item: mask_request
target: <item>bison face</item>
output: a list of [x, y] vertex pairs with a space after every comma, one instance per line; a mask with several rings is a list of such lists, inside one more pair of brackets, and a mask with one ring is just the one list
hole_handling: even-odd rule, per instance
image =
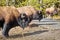
[[27, 16], [25, 13], [24, 13], [20, 14], [20, 15], [18, 19], [18, 23], [20, 26], [21, 27], [24, 29], [26, 27], [27, 27], [30, 21], [30, 18], [28, 17]]
[[36, 14], [33, 15], [33, 19], [35, 20], [39, 20], [39, 21], [44, 18], [43, 17], [42, 11], [37, 11]]

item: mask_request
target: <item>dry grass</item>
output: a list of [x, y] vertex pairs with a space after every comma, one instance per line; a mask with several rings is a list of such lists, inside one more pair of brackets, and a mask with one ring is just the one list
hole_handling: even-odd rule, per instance
[[53, 19], [60, 19], [60, 16], [53, 16]]

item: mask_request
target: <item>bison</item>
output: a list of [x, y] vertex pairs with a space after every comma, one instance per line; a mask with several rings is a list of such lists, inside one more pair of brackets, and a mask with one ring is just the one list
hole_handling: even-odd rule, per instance
[[2, 27], [2, 35], [5, 37], [9, 37], [9, 33], [8, 35], [10, 29], [14, 27], [19, 26], [24, 29], [24, 28], [28, 26], [30, 22], [34, 19], [39, 19], [40, 21], [43, 17], [42, 12], [35, 9], [34, 7], [30, 6], [26, 6], [18, 8], [13, 7], [9, 6], [5, 6], [1, 7], [0, 5], [0, 27]]
[[56, 14], [57, 14], [57, 8], [56, 8], [52, 6], [53, 7], [47, 8], [46, 7], [46, 12], [48, 15], [49, 17], [49, 15], [52, 16]]
[[[28, 22], [25, 22], [25, 21], [29, 20], [28, 17], [27, 18], [25, 13], [19, 13], [18, 10], [15, 7], [10, 7], [10, 6], [3, 6], [3, 7], [0, 6], [0, 27], [2, 27], [2, 34], [4, 37], [9, 37], [9, 34], [8, 33], [9, 33], [9, 31], [11, 28], [18, 26], [22, 27], [24, 29], [26, 27], [24, 26], [26, 24], [27, 26]], [[23, 17], [24, 20], [21, 19]], [[23, 25], [23, 26], [20, 26]], [[22, 14], [24, 14], [22, 15]], [[24, 22], [24, 23], [23, 22]], [[22, 24], [23, 23], [23, 24]]]

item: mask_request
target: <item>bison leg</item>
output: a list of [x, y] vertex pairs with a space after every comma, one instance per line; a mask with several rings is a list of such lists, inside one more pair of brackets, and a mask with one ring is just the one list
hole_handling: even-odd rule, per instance
[[2, 33], [3, 36], [5, 37], [9, 37], [8, 33], [11, 28], [10, 25], [5, 23], [3, 26]]

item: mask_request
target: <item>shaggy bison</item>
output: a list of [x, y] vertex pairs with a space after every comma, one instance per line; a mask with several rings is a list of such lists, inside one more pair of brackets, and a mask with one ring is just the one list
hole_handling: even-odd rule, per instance
[[56, 13], [57, 15], [57, 9], [56, 8], [52, 6], [53, 7], [47, 8], [46, 9], [46, 13], [51, 16], [55, 15]]
[[23, 28], [23, 29], [28, 26], [30, 22], [34, 19], [38, 19], [41, 20], [43, 18], [42, 13], [42, 12], [37, 11], [34, 7], [30, 6], [21, 7], [16, 9], [15, 7], [10, 7], [8, 6], [4, 7], [6, 6], [2, 7], [0, 5], [0, 27], [2, 27], [2, 33], [4, 37], [8, 37], [10, 35], [8, 34], [10, 29], [16, 26], [19, 26]]
[[[23, 28], [24, 30], [24, 27], [27, 27], [23, 25], [27, 25], [29, 23], [24, 21], [26, 21], [29, 20], [26, 14], [24, 13], [19, 13], [17, 9], [15, 7], [11, 7], [7, 6], [5, 7], [0, 7], [0, 27], [2, 27], [2, 33], [4, 37], [8, 37], [9, 36], [8, 33], [10, 29], [16, 26], [19, 26]], [[24, 20], [22, 20], [23, 17]], [[23, 14], [23, 15], [22, 16], [22, 14]], [[24, 22], [24, 23], [23, 24], [23, 22]], [[22, 25], [24, 26], [21, 26]]]

